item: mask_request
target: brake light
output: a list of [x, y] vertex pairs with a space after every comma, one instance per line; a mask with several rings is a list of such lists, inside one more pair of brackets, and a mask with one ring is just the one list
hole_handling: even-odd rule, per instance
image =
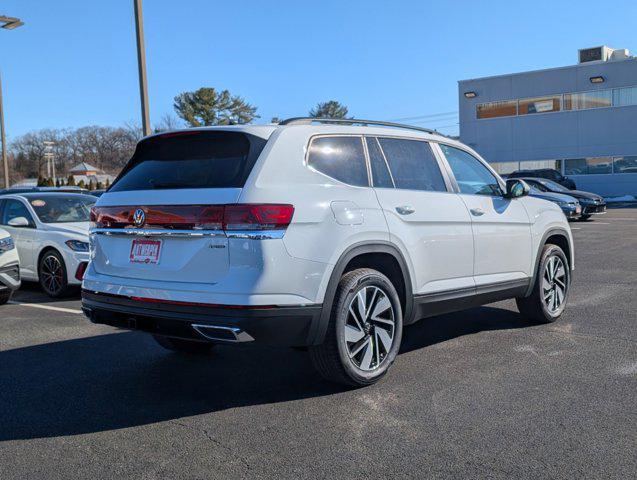
[[[159, 228], [189, 230], [277, 230], [286, 229], [292, 219], [294, 209], [293, 205], [270, 204], [233, 204], [229, 205], [178, 205], [138, 207], [134, 206], [118, 207], [92, 207], [90, 217], [93, 227], [102, 228]], [[143, 220], [136, 214], [137, 210], [143, 210]]]
[[294, 210], [293, 205], [273, 205], [227, 205], [225, 208], [223, 226], [224, 230], [272, 230], [285, 229], [290, 223]]

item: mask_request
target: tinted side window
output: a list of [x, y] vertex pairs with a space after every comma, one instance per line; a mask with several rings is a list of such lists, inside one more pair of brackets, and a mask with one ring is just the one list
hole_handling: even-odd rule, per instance
[[11, 199], [7, 199], [4, 206], [1, 219], [0, 224], [4, 225], [8, 225], [9, 221], [15, 218], [24, 217], [31, 223], [33, 222], [32, 217], [25, 205], [20, 201]]
[[320, 137], [312, 139], [308, 156], [308, 165], [314, 169], [328, 176], [347, 184], [357, 186], [368, 186], [369, 184], [362, 141], [362, 137]]
[[386, 163], [376, 138], [369, 137], [366, 139], [367, 143], [372, 175], [373, 186], [380, 188], [395, 188]]
[[396, 188], [416, 190], [435, 191], [446, 191], [446, 187], [436, 159], [428, 142], [416, 140], [389, 138], [378, 138], [379, 142], [387, 160]]
[[442, 144], [439, 144], [448, 161], [459, 186], [461, 193], [468, 194], [499, 196], [502, 194], [499, 184], [495, 176], [477, 159], [470, 154], [462, 150]]

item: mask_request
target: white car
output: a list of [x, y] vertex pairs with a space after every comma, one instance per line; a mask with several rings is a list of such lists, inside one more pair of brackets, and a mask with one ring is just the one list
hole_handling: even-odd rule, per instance
[[45, 293], [54, 298], [64, 297], [73, 286], [79, 286], [89, 260], [89, 220], [90, 210], [96, 199], [92, 196], [83, 194], [38, 192], [6, 195], [0, 196], [0, 227], [8, 231], [14, 240], [20, 260], [20, 272], [23, 280], [39, 281]]
[[8, 232], [0, 228], [0, 305], [7, 303], [10, 300], [12, 293], [20, 287], [19, 257], [12, 238]]
[[363, 120], [290, 119], [274, 126], [237, 126], [194, 129], [160, 134], [143, 139], [119, 177], [97, 203], [92, 212], [91, 260], [83, 281], [83, 310], [93, 322], [150, 332], [162, 346], [176, 351], [205, 352], [217, 343], [256, 342], [285, 346], [307, 346], [317, 371], [330, 380], [353, 385], [372, 384], [384, 375], [396, 357], [405, 325], [438, 314], [516, 297], [521, 314], [539, 322], [552, 322], [562, 314], [567, 300], [574, 257], [571, 230], [558, 205], [528, 196], [528, 185], [518, 179], [504, 182], [476, 152], [457, 141], [425, 129]]

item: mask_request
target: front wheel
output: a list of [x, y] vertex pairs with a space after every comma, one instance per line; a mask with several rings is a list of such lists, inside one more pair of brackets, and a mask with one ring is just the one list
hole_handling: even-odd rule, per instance
[[531, 295], [527, 297], [520, 297], [515, 300], [521, 314], [528, 319], [540, 323], [551, 323], [557, 320], [563, 312], [568, 298], [570, 286], [570, 271], [567, 258], [562, 249], [556, 245], [549, 244], [544, 246], [541, 255], [535, 282]]
[[361, 268], [347, 273], [341, 278], [335, 296], [325, 338], [323, 344], [310, 347], [309, 351], [314, 366], [324, 378], [338, 383], [355, 386], [370, 385], [380, 380], [386, 373], [396, 358], [401, 343], [403, 326], [402, 310], [397, 292], [390, 280], [383, 274], [373, 269]]
[[12, 291], [11, 290], [7, 290], [7, 291], [0, 292], [0, 305], [3, 305], [7, 303], [10, 299], [12, 295]]
[[40, 284], [45, 293], [52, 298], [61, 298], [68, 294], [69, 290], [65, 263], [61, 255], [56, 250], [49, 250], [41, 257], [38, 267], [38, 275]]

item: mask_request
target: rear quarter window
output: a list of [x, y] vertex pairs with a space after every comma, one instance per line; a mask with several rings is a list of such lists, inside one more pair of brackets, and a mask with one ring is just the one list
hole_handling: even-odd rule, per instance
[[362, 137], [352, 136], [336, 137], [316, 137], [311, 140], [307, 160], [308, 166], [315, 170], [339, 181], [354, 186], [368, 186], [369, 184]]
[[268, 140], [242, 132], [220, 131], [186, 131], [161, 135], [143, 140], [139, 143], [133, 156], [109, 190], [110, 192], [123, 191], [161, 189], [220, 188], [242, 188], [256, 161]]

